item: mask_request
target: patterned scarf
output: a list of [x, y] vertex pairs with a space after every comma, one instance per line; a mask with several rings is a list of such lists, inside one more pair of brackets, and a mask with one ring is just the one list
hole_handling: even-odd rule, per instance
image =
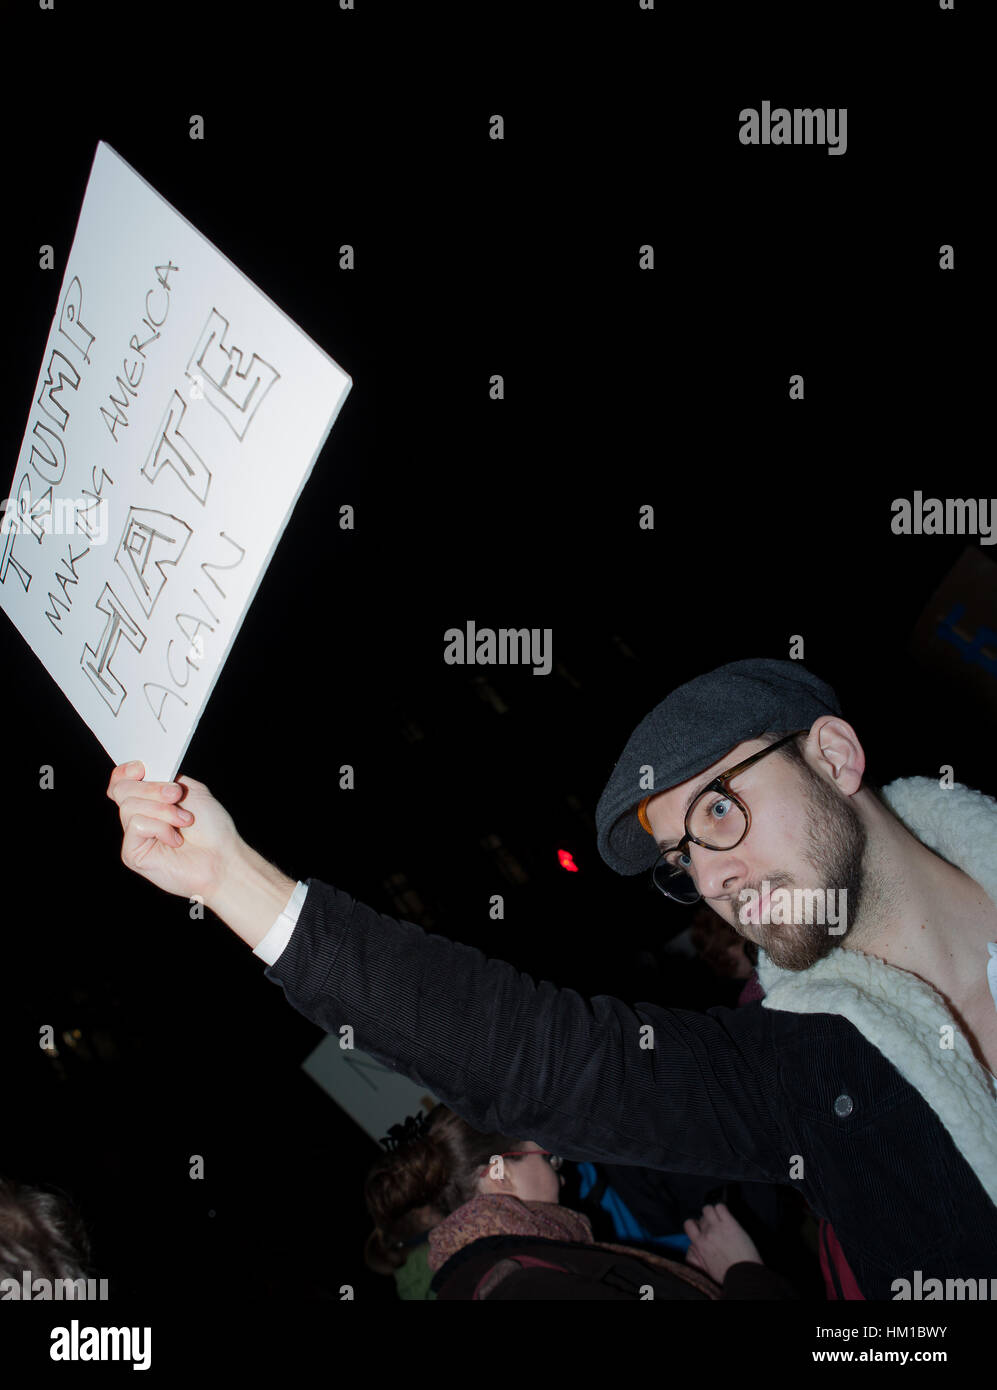
[[482, 1195], [465, 1203], [430, 1231], [428, 1265], [434, 1273], [457, 1251], [483, 1236], [500, 1235], [516, 1235], [582, 1243], [638, 1258], [653, 1268], [669, 1273], [696, 1287], [708, 1298], [720, 1299], [720, 1289], [708, 1276], [693, 1267], [641, 1249], [593, 1241], [591, 1223], [586, 1215], [554, 1203], [522, 1200], [509, 1194]]

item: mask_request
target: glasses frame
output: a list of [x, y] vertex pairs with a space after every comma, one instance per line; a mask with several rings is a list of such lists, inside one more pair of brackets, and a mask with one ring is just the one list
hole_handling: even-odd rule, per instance
[[[676, 898], [658, 882], [658, 871], [665, 862], [665, 854], [683, 853], [685, 848], [691, 842], [711, 851], [724, 852], [734, 848], [744, 840], [751, 827], [751, 814], [746, 802], [729, 788], [727, 783], [769, 754], [774, 752], [803, 733], [809, 733], [808, 729], [799, 729], [750, 756], [736, 765], [721, 772], [700, 792], [690, 805], [684, 819], [685, 834], [677, 844], [664, 851], [652, 869], [652, 882], [660, 892], [671, 900], [690, 906], [702, 898], [701, 892], [692, 900]], [[689, 829], [689, 819], [700, 799], [715, 791], [721, 792], [738, 806], [745, 818], [745, 829], [732, 845], [721, 847], [711, 845], [693, 835]], [[670, 871], [676, 875], [685, 871]]]

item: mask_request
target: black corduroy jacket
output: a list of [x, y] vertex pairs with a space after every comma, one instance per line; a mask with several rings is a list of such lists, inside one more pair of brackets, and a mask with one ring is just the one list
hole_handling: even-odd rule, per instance
[[829, 1220], [866, 1299], [893, 1299], [897, 1280], [997, 1278], [997, 1209], [932, 1108], [853, 1024], [839, 1015], [789, 1013], [756, 1004], [697, 1013], [599, 996], [589, 999], [409, 923], [385, 916], [319, 880], [307, 879], [308, 892], [290, 942], [265, 976], [282, 987], [291, 1006], [329, 1033], [350, 1024], [357, 1049], [417, 1082], [476, 1128], [528, 1138], [571, 1160], [640, 1165], [667, 1171], [797, 1187], [817, 1214]]

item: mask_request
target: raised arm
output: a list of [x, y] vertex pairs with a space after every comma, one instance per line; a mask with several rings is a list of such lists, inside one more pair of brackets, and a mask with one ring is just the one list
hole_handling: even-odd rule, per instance
[[749, 1180], [786, 1181], [789, 1147], [777, 1119], [776, 1068], [758, 1064], [772, 1050], [769, 1011], [716, 1009], [700, 1014], [643, 1003], [632, 1006], [607, 994], [591, 998], [533, 977], [482, 952], [382, 914], [319, 880], [307, 879], [308, 894], [287, 947], [265, 974], [282, 988], [293, 1007], [328, 1032], [350, 1041], [361, 1051], [420, 1083], [478, 1129], [530, 1137], [570, 1159], [625, 1163]]
[[[770, 1011], [715, 1009], [703, 1014], [622, 1001], [606, 995], [585, 999], [575, 991], [534, 978], [478, 950], [383, 915], [319, 880], [312, 878], [291, 939], [266, 976], [281, 987], [294, 1008], [326, 1031], [421, 1084], [478, 1129], [532, 1138], [570, 1159], [624, 1163], [745, 1180], [785, 1182], [790, 1144], [781, 1127]], [[117, 768], [108, 787], [125, 827], [122, 862], [168, 892], [200, 896], [249, 945], [256, 947], [287, 903], [296, 884], [243, 843], [231, 818], [203, 784], [184, 777], [176, 784], [145, 783], [133, 770]]]

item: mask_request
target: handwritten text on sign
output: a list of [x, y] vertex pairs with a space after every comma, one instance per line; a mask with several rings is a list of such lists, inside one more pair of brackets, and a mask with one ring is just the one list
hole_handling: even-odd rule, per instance
[[97, 150], [6, 509], [0, 552], [0, 603], [116, 763], [141, 758], [151, 779], [173, 778], [252, 599], [351, 384], [350, 378], [105, 143]]

